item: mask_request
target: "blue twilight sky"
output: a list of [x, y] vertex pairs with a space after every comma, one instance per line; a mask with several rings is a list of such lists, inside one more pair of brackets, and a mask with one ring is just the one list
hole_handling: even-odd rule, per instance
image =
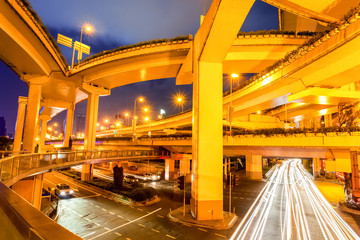
[[[200, 16], [203, 12], [203, 0], [106, 0], [102, 1], [94, 0], [78, 0], [74, 1], [54, 0], [29, 0], [33, 8], [38, 14], [55, 39], [58, 32], [79, 41], [81, 26], [86, 22], [93, 24], [96, 30], [93, 36], [84, 36], [83, 42], [91, 46], [91, 54], [115, 48], [121, 46], [154, 39], [171, 38], [182, 35], [195, 34], [199, 27]], [[143, 95], [150, 103], [156, 115], [162, 107], [169, 115], [182, 111], [172, 103], [172, 96], [179, 91], [185, 93], [188, 101], [184, 109], [191, 108], [192, 85], [180, 86], [175, 86], [175, 79], [162, 79], [129, 85], [113, 89], [110, 96], [100, 98], [99, 115], [99, 121], [105, 117], [114, 118], [114, 115], [132, 109], [136, 96]], [[0, 115], [5, 117], [8, 134], [14, 134], [17, 111], [17, 102], [18, 96], [27, 96], [28, 88], [7, 66], [0, 62], [0, 79], [2, 87], [0, 91]], [[258, 0], [256, 1], [240, 31], [249, 31], [278, 29], [278, 9]], [[86, 101], [76, 105], [75, 116], [79, 114], [86, 114]], [[72, 51], [60, 45], [63, 54], [70, 64]], [[62, 113], [56, 117], [55, 121], [62, 122], [66, 114]], [[206, 0], [206, 11], [211, 4], [211, 0]], [[224, 90], [229, 88], [225, 81]]]

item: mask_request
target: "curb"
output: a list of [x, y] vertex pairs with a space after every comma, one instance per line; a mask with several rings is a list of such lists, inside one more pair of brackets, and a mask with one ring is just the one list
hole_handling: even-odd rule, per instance
[[171, 214], [171, 212], [170, 211], [167, 215], [167, 216], [170, 220], [174, 222], [178, 222], [183, 224], [188, 225], [200, 227], [211, 229], [215, 229], [222, 230], [230, 229], [235, 223], [238, 219], [238, 217], [236, 214], [234, 217], [230, 222], [228, 225], [218, 225], [204, 224], [193, 222], [197, 220], [190, 221], [182, 220], [181, 220], [178, 218], [173, 217]]

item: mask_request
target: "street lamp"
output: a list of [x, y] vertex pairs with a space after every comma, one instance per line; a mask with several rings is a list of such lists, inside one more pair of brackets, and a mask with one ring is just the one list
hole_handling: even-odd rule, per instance
[[127, 125], [129, 125], [129, 120], [128, 122], [129, 118], [129, 113], [127, 112], [125, 112], [124, 115], [127, 120], [126, 123], [127, 121]]
[[144, 120], [146, 121], [144, 122], [148, 122], [148, 136], [151, 137], [150, 124], [150, 117], [148, 116], [146, 116]]
[[[87, 23], [81, 27], [80, 45], [80, 48], [78, 52], [78, 61], [80, 61], [79, 54], [81, 55], [82, 53], [81, 49], [82, 47], [82, 40], [83, 32], [85, 31], [86, 34], [90, 34], [94, 31], [94, 27], [90, 24]], [[74, 64], [75, 47], [75, 45], [73, 49], [72, 63], [71, 68], [73, 68]]]
[[136, 115], [136, 103], [138, 99], [140, 103], [141, 102], [144, 102], [144, 98], [142, 97], [138, 97], [140, 98], [135, 98], [134, 105], [134, 112], [133, 117], [134, 115], [132, 123], [133, 133], [134, 139], [136, 135], [136, 118], [137, 120]]
[[185, 100], [185, 95], [181, 93], [177, 93], [174, 97], [174, 101], [176, 105], [180, 105], [182, 109], [182, 113], [183, 112], [183, 108], [185, 103], [186, 98]]
[[230, 127], [229, 131], [230, 129], [230, 137], [232, 134], [232, 110], [233, 112], [232, 105], [232, 99], [233, 85], [233, 81], [234, 79], [239, 77], [239, 75], [235, 73], [233, 73], [231, 74], [230, 85], [230, 101], [228, 113], [228, 118]]

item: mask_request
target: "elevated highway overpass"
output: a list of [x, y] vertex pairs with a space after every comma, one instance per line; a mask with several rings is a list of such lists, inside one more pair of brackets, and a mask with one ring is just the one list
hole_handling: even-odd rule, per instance
[[[46, 129], [47, 116], [51, 116], [64, 109], [68, 110], [65, 140], [66, 145], [71, 134], [74, 104], [88, 98], [87, 119], [84, 148], [90, 150], [95, 148], [96, 127], [99, 95], [109, 95], [112, 88], [135, 82], [176, 76], [178, 84], [194, 83], [194, 111], [192, 115], [193, 136], [192, 140], [195, 178], [193, 185], [193, 194], [192, 210], [197, 219], [223, 218], [221, 181], [222, 177], [221, 162], [223, 151], [222, 129], [224, 122], [224, 116], [233, 115], [231, 122], [242, 121], [257, 118], [267, 119], [277, 124], [282, 121], [298, 122], [307, 118], [334, 112], [337, 104], [341, 102], [353, 103], [357, 101], [358, 61], [356, 57], [360, 24], [356, 14], [330, 32], [293, 52], [295, 48], [303, 43], [306, 38], [291, 37], [286, 35], [236, 36], [254, 1], [214, 0], [197, 34], [192, 38], [132, 47], [113, 52], [84, 61], [74, 68], [69, 70], [42, 28], [33, 15], [21, 1], [1, 1], [1, 33], [6, 40], [1, 47], [0, 58], [29, 84], [29, 96], [27, 100], [23, 99], [19, 110], [15, 141], [16, 151], [20, 150], [25, 109], [24, 105], [27, 105], [24, 136], [24, 150], [34, 151], [35, 139], [38, 134], [39, 112], [41, 106], [46, 106], [42, 113], [42, 129]], [[326, 25], [334, 22], [340, 18], [330, 13], [337, 6], [342, 6], [343, 1], [322, 1], [316, 4], [316, 8], [309, 7], [309, 1], [279, 1], [272, 1], [273, 4]], [[263, 72], [240, 87], [232, 94], [222, 97], [223, 73], [238, 72]], [[178, 116], [179, 125], [189, 122], [190, 114], [186, 113], [183, 117]], [[32, 68], [28, 69], [21, 60], [29, 57]], [[286, 57], [274, 66], [263, 71], [262, 70], [284, 56]], [[255, 163], [250, 165], [258, 166], [260, 157], [251, 158]], [[348, 8], [338, 7], [337, 13], [345, 13]], [[174, 122], [169, 121], [165, 124], [157, 123], [159, 129]], [[7, 48], [17, 49], [16, 53], [6, 52]], [[40, 146], [45, 138], [42, 132]], [[214, 192], [206, 191], [210, 186]], [[23, 30], [17, 31], [17, 25]], [[290, 115], [287, 110], [289, 104]], [[231, 101], [233, 108], [229, 107]], [[260, 113], [258, 117], [254, 113]]]

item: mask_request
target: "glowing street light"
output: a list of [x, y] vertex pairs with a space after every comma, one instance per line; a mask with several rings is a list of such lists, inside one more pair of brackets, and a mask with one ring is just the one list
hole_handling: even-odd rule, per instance
[[140, 101], [138, 102], [143, 102], [145, 101], [143, 97], [137, 97], [139, 98], [135, 98], [134, 105], [134, 112], [133, 116], [134, 116], [132, 123], [133, 127], [132, 125], [133, 129], [133, 135], [135, 139], [136, 133], [136, 119], [137, 121], [136, 112], [136, 103], [138, 99]]
[[118, 121], [116, 124], [117, 127], [120, 127], [121, 125], [120, 121], [119, 123]]
[[53, 126], [55, 127], [59, 124], [56, 123], [54, 123]]
[[183, 108], [186, 100], [185, 99], [185, 95], [181, 93], [177, 93], [174, 97], [174, 101], [176, 105], [180, 105], [182, 109], [182, 113], [183, 112]]
[[76, 50], [78, 50], [78, 61], [80, 61], [82, 57], [82, 49], [87, 52], [90, 53], [90, 47], [86, 45], [82, 44], [82, 38], [84, 30], [86, 35], [87, 33], [88, 35], [94, 32], [95, 30], [95, 29], [91, 24], [87, 23], [86, 24], [82, 26], [81, 30], [80, 43], [78, 47], [77, 42], [74, 43], [73, 51], [72, 62], [71, 68], [73, 68], [74, 62], [74, 57], [76, 48], [80, 48]]

